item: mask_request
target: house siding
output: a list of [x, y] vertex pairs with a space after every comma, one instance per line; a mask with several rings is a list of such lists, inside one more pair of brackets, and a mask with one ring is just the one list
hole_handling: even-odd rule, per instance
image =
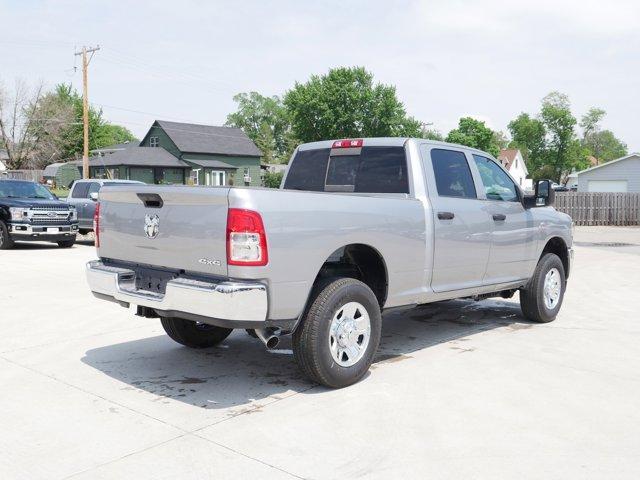
[[182, 153], [173, 142], [170, 138], [161, 127], [154, 124], [149, 131], [145, 136], [140, 145], [144, 147], [150, 147], [150, 137], [158, 137], [159, 147], [163, 148], [177, 158], [181, 157]]
[[589, 171], [578, 173], [578, 192], [588, 192], [588, 182], [591, 180], [627, 180], [627, 192], [640, 192], [640, 156], [636, 155], [612, 164], [606, 164], [599, 168]]
[[227, 170], [226, 182], [227, 186], [233, 176], [233, 186], [244, 186], [243, 178], [244, 176], [244, 169], [248, 168], [251, 179], [250, 186], [261, 186], [261, 178], [260, 157], [233, 156], [206, 154], [184, 153], [180, 159], [190, 164], [195, 169], [201, 168], [199, 179], [200, 185], [204, 185], [204, 176], [205, 168], [208, 170], [222, 170], [218, 168], [212, 169], [193, 164], [192, 160], [216, 160], [235, 167], [235, 170]]

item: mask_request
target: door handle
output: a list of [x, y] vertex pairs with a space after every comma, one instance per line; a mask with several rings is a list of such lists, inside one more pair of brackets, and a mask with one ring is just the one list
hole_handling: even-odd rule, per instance
[[450, 220], [454, 218], [454, 213], [450, 212], [438, 212], [437, 217], [441, 220]]
[[493, 214], [493, 220], [496, 221], [505, 221], [506, 219], [506, 215], [504, 214]]

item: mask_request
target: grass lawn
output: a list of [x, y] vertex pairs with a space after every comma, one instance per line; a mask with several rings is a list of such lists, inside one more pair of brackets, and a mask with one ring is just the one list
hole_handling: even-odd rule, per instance
[[69, 189], [61, 188], [49, 188], [50, 191], [55, 195], [60, 198], [66, 198], [69, 194]]

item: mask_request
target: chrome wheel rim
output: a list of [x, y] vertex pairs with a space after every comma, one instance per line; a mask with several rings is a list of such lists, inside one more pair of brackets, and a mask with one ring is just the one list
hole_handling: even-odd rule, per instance
[[562, 284], [559, 269], [553, 268], [546, 273], [544, 280], [544, 288], [543, 293], [545, 306], [550, 310], [554, 309], [557, 305], [560, 299], [561, 293], [561, 286]]
[[371, 324], [369, 314], [363, 305], [357, 302], [349, 302], [337, 309], [333, 317], [330, 328], [329, 342], [329, 346], [333, 360], [339, 365], [343, 367], [349, 367], [357, 363], [364, 355], [370, 340], [371, 332]]

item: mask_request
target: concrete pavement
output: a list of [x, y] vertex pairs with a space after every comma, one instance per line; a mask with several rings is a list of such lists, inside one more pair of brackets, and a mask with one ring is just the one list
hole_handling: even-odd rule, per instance
[[[244, 332], [236, 332], [220, 347], [196, 352], [172, 343], [156, 320], [134, 317], [132, 311], [94, 299], [85, 287], [83, 264], [95, 256], [93, 247], [85, 242], [67, 251], [41, 244], [0, 252], [0, 479], [190, 478], [400, 478], [546, 478], [638, 478], [640, 474], [640, 315], [636, 301], [640, 284], [640, 228], [577, 228], [576, 259], [564, 304], [556, 322], [535, 326], [522, 319], [516, 297], [511, 300], [462, 301], [446, 302], [385, 316], [381, 351], [369, 375], [357, 385], [337, 392], [314, 386], [300, 375], [288, 351], [271, 353]], [[602, 243], [632, 244], [611, 247]]]

